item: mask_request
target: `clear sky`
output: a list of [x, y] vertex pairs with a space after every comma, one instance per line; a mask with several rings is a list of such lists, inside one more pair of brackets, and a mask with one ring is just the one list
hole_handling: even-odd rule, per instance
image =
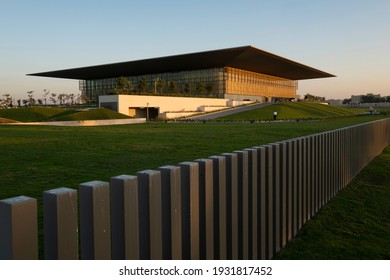
[[376, 93], [387, 97], [390, 93], [390, 1], [386, 0], [233, 0], [187, 0], [183, 1], [173, 0], [158, 1], [148, 0], [112, 0], [108, 1], [92, 0], [0, 0], [0, 98], [8, 92], [15, 99], [27, 97], [27, 91], [34, 90], [34, 98], [42, 98], [44, 88], [56, 93], [78, 93], [78, 80], [69, 80], [26, 76], [26, 74], [40, 72], [156, 57], [177, 54], [250, 45], [324, 71], [336, 75], [335, 78], [300, 81], [298, 93], [302, 95], [308, 93], [329, 98], [347, 98], [354, 94]]

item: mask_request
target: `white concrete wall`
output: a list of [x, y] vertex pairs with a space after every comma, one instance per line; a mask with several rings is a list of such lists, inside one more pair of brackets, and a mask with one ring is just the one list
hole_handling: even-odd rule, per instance
[[160, 107], [159, 111], [160, 115], [167, 112], [194, 112], [198, 111], [198, 108], [204, 106], [212, 106], [223, 107], [227, 106], [228, 99], [206, 98], [175, 97], [159, 96], [147, 96], [125, 95], [108, 95], [104, 96], [99, 96], [99, 103], [106, 102], [118, 102], [118, 112], [123, 114], [128, 115], [128, 107]]

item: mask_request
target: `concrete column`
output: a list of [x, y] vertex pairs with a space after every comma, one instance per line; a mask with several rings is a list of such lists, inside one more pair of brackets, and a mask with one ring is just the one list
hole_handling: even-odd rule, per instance
[[249, 193], [248, 184], [249, 179], [248, 177], [249, 173], [248, 158], [248, 151], [236, 151], [233, 153], [237, 154], [238, 164], [238, 231], [238, 241], [239, 239], [238, 248], [238, 258], [241, 259], [248, 260], [249, 256]]
[[268, 206], [267, 201], [268, 201], [267, 196], [267, 181], [268, 167], [266, 153], [266, 148], [263, 146], [257, 148], [258, 156], [258, 170], [257, 174], [258, 178], [258, 229], [257, 231], [259, 236], [258, 241], [258, 251], [260, 259], [267, 259], [267, 235], [268, 227], [267, 223], [269, 219], [268, 217], [269, 213], [267, 206]]
[[258, 230], [259, 208], [259, 203], [258, 176], [258, 154], [257, 149], [253, 148], [245, 149], [248, 153], [248, 188], [249, 198], [248, 202], [249, 208], [248, 218], [249, 222], [249, 246], [249, 259], [257, 260], [259, 258], [258, 243]]
[[95, 181], [80, 184], [79, 190], [80, 200], [80, 231], [81, 253], [81, 259], [88, 260], [95, 259], [106, 260], [111, 259], [111, 246], [110, 223], [109, 185], [107, 182]]
[[195, 162], [183, 162], [179, 164], [181, 172], [182, 216], [182, 222], [183, 228], [182, 232], [183, 250], [182, 255], [184, 259], [200, 259], [200, 248], [199, 237], [200, 233], [199, 224], [199, 165]]
[[136, 260], [140, 259], [139, 234], [139, 221], [138, 198], [138, 184], [136, 176], [126, 175], [121, 175], [110, 179], [111, 218], [112, 242], [112, 259], [118, 260], [123, 259], [127, 259]]
[[0, 200], [0, 260], [38, 260], [38, 239], [37, 216], [37, 203], [36, 199], [31, 198], [24, 196], [19, 196], [17, 197]]
[[182, 223], [181, 190], [181, 172], [180, 167], [176, 166], [165, 166], [158, 168], [161, 173], [161, 187], [163, 191], [164, 196], [163, 200], [168, 202], [170, 201], [169, 213], [167, 213], [166, 222], [167, 230], [171, 234], [166, 238], [164, 238], [163, 249], [164, 252], [167, 252], [167, 256], [163, 255], [163, 259], [169, 259], [178, 260], [182, 259]]
[[44, 220], [44, 241], [45, 259], [50, 260], [77, 260], [79, 248], [78, 245], [78, 218], [77, 195], [77, 191], [73, 189], [63, 188], [59, 188], [43, 192]]
[[[160, 171], [150, 170], [146, 170], [137, 173], [139, 188], [148, 189], [149, 193], [149, 223], [150, 245], [150, 259], [155, 260], [159, 260], [163, 258], [163, 244], [164, 240], [163, 237], [167, 235], [165, 232], [170, 225], [165, 224], [163, 220], [163, 212], [165, 215], [169, 215], [169, 211], [163, 209], [161, 183], [161, 176]], [[141, 224], [144, 221], [140, 220]]]
[[200, 207], [199, 211], [200, 221], [200, 259], [214, 260], [214, 211], [213, 199], [214, 201], [213, 192], [214, 192], [213, 185], [213, 163], [212, 159], [199, 159], [195, 161], [199, 164], [199, 197]]
[[226, 162], [225, 157], [219, 156], [211, 156], [210, 158], [213, 162], [213, 185], [214, 193], [213, 191], [214, 209], [214, 253], [216, 259], [225, 260], [227, 259], [227, 217], [226, 208], [227, 210], [226, 201]]
[[226, 158], [226, 178], [227, 218], [227, 242], [228, 246], [227, 251], [227, 257], [234, 260], [238, 259], [238, 234], [239, 230], [238, 221], [238, 174], [238, 170], [237, 155], [232, 153], [225, 153], [221, 155]]

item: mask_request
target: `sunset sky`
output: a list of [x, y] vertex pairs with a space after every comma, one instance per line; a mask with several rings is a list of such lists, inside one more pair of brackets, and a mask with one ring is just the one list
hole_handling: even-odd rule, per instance
[[300, 81], [298, 94], [303, 95], [307, 93], [332, 98], [342, 99], [358, 94], [375, 93], [384, 96], [390, 95], [390, 0], [330, 0], [324, 1], [302, 0], [243, 0], [237, 1], [223, 0], [149, 1], [113, 0], [109, 1], [75, 0], [60, 1], [50, 0], [0, 0], [0, 98], [8, 92], [15, 99], [27, 97], [27, 91], [34, 90], [34, 98], [42, 98], [43, 90], [47, 89], [54, 93], [79, 93], [77, 80], [69, 80], [26, 76], [26, 74], [40, 72], [187, 53], [249, 45], [333, 74], [335, 78]]

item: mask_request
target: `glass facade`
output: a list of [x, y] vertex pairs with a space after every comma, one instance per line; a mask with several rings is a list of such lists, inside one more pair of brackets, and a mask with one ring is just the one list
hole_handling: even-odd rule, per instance
[[[295, 98], [297, 86], [297, 82], [290, 80], [239, 69], [228, 67], [217, 68], [169, 73], [161, 73], [136, 76], [124, 77], [129, 82], [126, 87], [126, 94], [139, 94], [202, 97], [214, 97], [223, 98], [227, 96], [234, 96], [234, 99], [247, 98], [253, 96], [253, 99], [270, 98]], [[112, 94], [121, 89], [117, 78], [112, 78], [93, 80], [80, 81], [80, 90], [84, 93], [88, 95], [91, 100], [97, 100], [98, 95], [107, 95]]]

